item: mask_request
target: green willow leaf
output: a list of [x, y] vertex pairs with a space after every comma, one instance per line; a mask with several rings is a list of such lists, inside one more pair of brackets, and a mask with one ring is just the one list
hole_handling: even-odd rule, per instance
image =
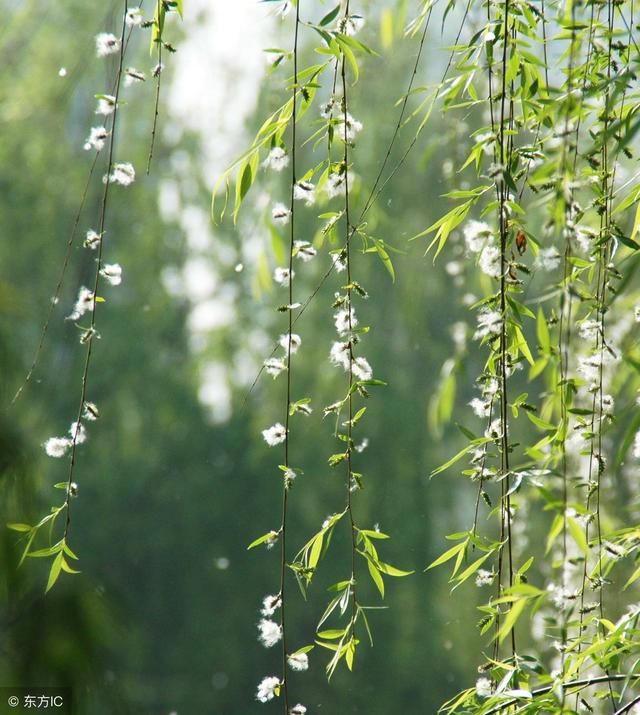
[[433, 477], [447, 470], [467, 454], [478, 447], [488, 443], [488, 442], [492, 441], [491, 438], [481, 437], [483, 438], [478, 438], [472, 441], [449, 460], [431, 472], [430, 477]]
[[341, 7], [339, 3], [335, 8], [334, 8], [322, 18], [318, 24], [322, 27], [325, 27], [334, 21], [338, 15]]
[[47, 594], [55, 584], [58, 579], [62, 569], [64, 561], [64, 557], [62, 552], [60, 551], [54, 559], [51, 565], [48, 579], [45, 591]]

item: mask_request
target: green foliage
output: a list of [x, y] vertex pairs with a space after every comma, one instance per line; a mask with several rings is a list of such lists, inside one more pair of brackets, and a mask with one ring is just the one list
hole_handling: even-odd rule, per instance
[[[460, 425], [468, 443], [430, 472], [434, 477], [471, 458], [462, 474], [478, 484], [472, 530], [449, 535], [458, 542], [433, 561], [428, 569], [452, 563], [450, 581], [456, 590], [474, 577], [478, 586], [495, 582], [497, 591], [481, 607], [480, 631], [494, 646], [489, 685], [466, 690], [443, 706], [444, 712], [498, 712], [522, 701], [524, 713], [550, 708], [549, 676], [541, 660], [519, 650], [516, 631], [523, 632], [523, 613], [547, 613], [551, 603], [557, 611], [546, 616], [558, 635], [549, 628], [540, 643], [555, 641], [562, 655], [559, 681], [561, 709], [574, 680], [580, 682], [580, 701], [590, 710], [588, 690], [596, 681], [579, 679], [596, 665], [612, 676], [599, 653], [620, 647], [620, 637], [606, 636], [607, 625], [589, 618], [588, 590], [603, 591], [616, 562], [633, 547], [613, 532], [603, 535], [601, 483], [608, 476], [603, 444], [616, 427], [609, 390], [638, 381], [634, 370], [621, 372], [613, 380], [605, 370], [605, 359], [619, 360], [619, 347], [612, 348], [606, 335], [611, 313], [622, 302], [618, 282], [625, 279], [624, 266], [636, 248], [637, 213], [629, 231], [612, 218], [632, 208], [639, 198], [634, 190], [616, 202], [613, 177], [635, 132], [627, 97], [629, 49], [629, 21], [609, 19], [609, 24], [572, 5], [553, 17], [551, 9], [515, 2], [488, 8], [488, 23], [450, 51], [453, 76], [445, 76], [409, 119], [421, 116], [416, 139], [430, 118], [437, 99], [447, 113], [488, 108], [490, 125], [473, 131], [473, 143], [459, 158], [457, 173], [466, 179], [466, 187], [455, 186], [443, 195], [459, 203], [412, 236], [412, 241], [435, 233], [425, 251], [439, 258], [454, 242], [458, 251], [477, 256], [483, 298], [473, 300], [478, 322], [474, 337], [488, 353], [478, 383], [483, 396], [472, 401], [474, 412], [488, 420], [482, 437]], [[353, 576], [334, 585], [336, 591], [320, 622], [339, 609], [347, 626], [318, 632], [318, 644], [334, 652], [327, 671], [331, 677], [343, 657], [350, 670], [358, 642], [354, 634], [358, 611]], [[342, 65], [343, 112], [348, 110], [344, 67], [350, 67], [354, 86], [362, 75], [353, 49], [372, 54], [342, 33], [333, 34], [325, 28], [339, 16], [337, 6], [312, 27], [326, 44], [316, 50], [336, 58], [334, 88]], [[464, 345], [444, 364], [441, 382], [431, 402], [428, 421], [439, 434], [454, 415], [459, 377], [471, 352]], [[546, 556], [533, 571], [537, 549], [529, 552], [513, 531], [526, 510], [541, 499], [553, 518], [546, 525]], [[379, 594], [385, 596], [382, 574], [407, 575], [381, 562], [370, 535], [354, 526], [350, 497], [337, 519], [351, 521], [351, 536]], [[296, 557], [294, 568], [304, 590], [309, 586], [332, 538], [335, 515], [309, 540]], [[396, 274], [383, 241], [357, 225], [347, 227], [346, 251], [340, 258], [351, 266], [350, 237], [357, 232], [364, 241], [364, 251], [377, 253], [395, 281]], [[347, 432], [335, 431], [346, 448], [328, 457], [331, 468], [346, 464], [351, 482], [352, 419]], [[325, 138], [330, 156], [319, 186], [323, 186], [331, 169], [331, 146], [337, 134], [331, 121], [311, 135], [317, 148]], [[635, 418], [620, 441], [616, 468], [620, 470], [638, 431]], [[484, 501], [500, 538], [479, 535], [479, 513]], [[548, 57], [556, 46], [564, 49], [562, 74], [552, 75]], [[393, 18], [384, 10], [381, 22], [383, 47], [392, 44]], [[413, 35], [428, 25], [432, 8], [428, 4], [407, 30]], [[346, 397], [325, 408], [325, 414], [341, 414], [354, 394], [351, 388]], [[527, 364], [529, 387], [523, 391], [516, 373]], [[589, 102], [604, 92], [604, 110], [599, 115]], [[236, 208], [244, 196], [244, 175], [239, 171]], [[574, 431], [586, 444], [577, 452], [569, 440]], [[529, 285], [548, 305], [531, 305]], [[587, 468], [587, 476], [573, 477], [570, 470]], [[591, 339], [593, 345], [584, 355], [580, 342]], [[474, 212], [492, 224], [469, 221]], [[621, 38], [613, 60], [613, 34]], [[573, 564], [576, 573], [570, 586], [567, 573]], [[616, 704], [611, 686], [608, 694], [613, 708]], [[348, 195], [342, 215], [349, 216]], [[466, 280], [472, 281], [471, 272], [462, 268]], [[509, 398], [515, 382], [518, 398]], [[325, 212], [320, 218], [342, 218]], [[508, 642], [511, 655], [501, 655]], [[545, 588], [528, 583], [540, 579]], [[350, 165], [346, 146], [343, 163]], [[321, 87], [322, 71], [314, 77]], [[637, 569], [626, 583], [637, 580]]]
[[[99, 260], [80, 259], [69, 241], [72, 287], [60, 296], [71, 303], [78, 285], [94, 285], [91, 323], [80, 325], [85, 359], [67, 357], [70, 333], [52, 322], [53, 349], [81, 387], [80, 414], [89, 388], [121, 412], [85, 447], [73, 436], [67, 481], [55, 483], [65, 498], [42, 517], [11, 506], [6, 518], [18, 563], [44, 564], [41, 582], [51, 598], [71, 584], [61, 574], [77, 574], [69, 539], [83, 556], [83, 579], [117, 570], [111, 588], [131, 580], [161, 594], [169, 567], [189, 643], [166, 655], [157, 682], [188, 654], [206, 651], [212, 593], [225, 601], [224, 643], [251, 626], [258, 587], [277, 592], [280, 614], [266, 614], [281, 635], [281, 666], [273, 692], [288, 715], [301, 685], [286, 660], [322, 652], [338, 710], [352, 705], [373, 713], [416, 709], [415, 682], [448, 713], [626, 712], [633, 706], [638, 657], [636, 583], [639, 577], [637, 499], [639, 352], [637, 339], [639, 195], [633, 177], [638, 127], [631, 3], [542, 5], [512, 0], [484, 7], [422, 4], [414, 18], [404, 2], [372, 4], [363, 34], [359, 10], [347, 3], [322, 8], [297, 2], [282, 28], [289, 36], [275, 47], [250, 144], [215, 182], [211, 204], [219, 244], [206, 257], [234, 297], [231, 324], [209, 334], [191, 333], [192, 351], [178, 344], [190, 298], [166, 295], [160, 272], [194, 258], [193, 250], [156, 240], [169, 230], [149, 208], [151, 193], [134, 200], [135, 215], [147, 217], [138, 241], [117, 241], [137, 276], [127, 297], [99, 295], [103, 239], [131, 233], [131, 211], [100, 186], [90, 188], [88, 206], [102, 206]], [[3, 233], [22, 236], [32, 204], [37, 221], [61, 234], [60, 213], [71, 216], [86, 173], [75, 169], [69, 181], [74, 201], [61, 193], [39, 203], [18, 170], [11, 169], [17, 219], [3, 218]], [[251, 408], [204, 429], [201, 407], [187, 395], [212, 362], [229, 375], [228, 390]], [[39, 266], [24, 293], [46, 299], [47, 265], [60, 260], [41, 236], [31, 231], [22, 256], [6, 249], [7, 266], [23, 279]], [[253, 682], [266, 665], [243, 645], [228, 653], [221, 669], [247, 672], [244, 703], [234, 694], [218, 693], [220, 712], [252, 708]], [[449, 44], [445, 72], [423, 88], [414, 86], [423, 44], [434, 45], [433, 20], [441, 19]], [[402, 654], [413, 666], [396, 692], [378, 693], [378, 683], [388, 672], [367, 647], [379, 630], [391, 645], [387, 664]], [[69, 420], [68, 386], [47, 384], [24, 424]], [[246, 528], [259, 534], [240, 557], [256, 580], [207, 572], [230, 563], [213, 555], [247, 543]], [[168, 16], [183, 15], [183, 3], [160, 0], [148, 28], [160, 62]], [[235, 373], [247, 357], [279, 380], [250, 394]], [[76, 458], [87, 470], [93, 509], [71, 500]], [[121, 657], [131, 673], [139, 669], [136, 652], [160, 652], [164, 633], [155, 632]], [[283, 216], [250, 202], [258, 185], [288, 198]], [[343, 684], [343, 665], [357, 677], [359, 663], [378, 663], [368, 690]], [[20, 346], [33, 343], [32, 316], [0, 326]], [[434, 676], [434, 688], [421, 676], [421, 653], [436, 653], [439, 673], [455, 672], [453, 683]], [[97, 535], [88, 522], [103, 513], [118, 516], [117, 538]], [[433, 616], [444, 599], [442, 571], [461, 620]], [[23, 85], [6, 81], [7, 115], [29, 96]], [[430, 585], [391, 563], [429, 562]], [[75, 162], [57, 154], [32, 169], [44, 182], [52, 167]], [[50, 151], [38, 143], [49, 127], [38, 125], [26, 153], [36, 157]], [[262, 355], [263, 336], [279, 334], [283, 354]], [[183, 562], [181, 539], [199, 545], [196, 565]], [[16, 167], [19, 142], [7, 141], [2, 165]], [[454, 546], [433, 557], [446, 520]], [[44, 495], [56, 478], [50, 464], [37, 479]], [[275, 429], [272, 464], [258, 435]], [[129, 612], [144, 620], [147, 606], [123, 596]], [[285, 178], [264, 178], [276, 152]], [[150, 603], [151, 618], [167, 624], [166, 605]], [[212, 705], [189, 695], [187, 711], [202, 712]], [[306, 702], [321, 701], [318, 682], [305, 686]], [[40, 101], [53, 112], [60, 99], [48, 88]], [[197, 659], [198, 678], [211, 679], [210, 666]], [[137, 310], [143, 301], [157, 322], [152, 325]], [[478, 637], [468, 634], [478, 601]], [[380, 512], [394, 539], [374, 525]], [[392, 607], [370, 624], [368, 613], [384, 607]], [[247, 254], [241, 238], [260, 235]], [[453, 642], [453, 658], [446, 663], [443, 642]], [[90, 368], [97, 359], [105, 372], [94, 379]], [[136, 709], [158, 710], [160, 704], [136, 702]], [[116, 342], [126, 323], [127, 350]], [[415, 475], [440, 476], [424, 486]], [[459, 414], [469, 400], [474, 416]], [[478, 668], [476, 687], [464, 687]], [[230, 200], [232, 225], [223, 222]], [[456, 344], [448, 356], [449, 328]]]

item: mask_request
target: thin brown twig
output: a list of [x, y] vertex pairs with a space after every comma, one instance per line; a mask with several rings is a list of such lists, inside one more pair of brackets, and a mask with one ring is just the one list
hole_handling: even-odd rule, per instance
[[15, 404], [30, 381], [39, 362], [53, 314], [58, 302], [63, 285], [78, 227], [86, 199], [93, 174], [99, 155], [97, 152], [92, 162], [88, 178], [83, 191], [80, 203], [66, 247], [62, 267], [60, 271], [56, 286], [45, 321], [42, 328], [39, 342], [30, 367], [25, 378], [12, 399], [11, 404]]
[[[163, 40], [162, 33], [158, 27], [158, 35], [157, 39], [158, 47], [157, 78], [155, 98], [154, 115], [148, 159], [147, 163], [146, 174], [149, 175], [150, 171], [154, 148], [159, 115], [159, 108], [161, 85], [162, 69], [162, 58]], [[160, 8], [161, 0], [157, 0], [157, 9], [158, 19], [160, 16]]]
[[[289, 693], [287, 671], [287, 662], [288, 654], [287, 647], [286, 610], [287, 530], [289, 477], [285, 471], [283, 478], [282, 501], [280, 536], [280, 590], [282, 643], [281, 650], [281, 666], [282, 670], [281, 689], [284, 715], [289, 715]], [[297, 144], [297, 112], [298, 82], [298, 50], [300, 19], [300, 0], [296, 4], [293, 55], [294, 72], [293, 91], [291, 157], [290, 230], [288, 299], [289, 305], [293, 305], [293, 263], [295, 239], [295, 190], [297, 178], [296, 152]], [[292, 352], [292, 330], [293, 322], [291, 308], [288, 312], [287, 358], [286, 407], [285, 415], [284, 466], [286, 470], [290, 469], [290, 429], [292, 382], [291, 360]]]

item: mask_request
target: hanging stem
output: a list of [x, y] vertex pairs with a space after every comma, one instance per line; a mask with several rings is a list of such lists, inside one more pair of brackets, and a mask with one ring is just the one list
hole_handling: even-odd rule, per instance
[[[353, 384], [354, 380], [353, 365], [355, 357], [353, 352], [352, 297], [352, 279], [351, 240], [353, 233], [351, 228], [348, 166], [349, 162], [348, 125], [347, 119], [348, 113], [348, 90], [346, 76], [346, 59], [343, 53], [341, 64], [341, 74], [343, 97], [343, 161], [345, 176], [345, 240], [347, 283], [347, 307], [349, 343], [348, 396], [347, 459], [346, 478], [346, 507], [349, 520], [351, 539], [351, 603], [352, 607], [351, 626], [352, 635], [355, 625], [357, 613], [356, 578], [356, 527], [352, 505], [352, 496], [351, 485], [352, 481], [353, 431]], [[349, 16], [349, 0], [347, 0], [345, 11], [345, 21]]]
[[[154, 108], [154, 115], [149, 153], [146, 172], [149, 176], [154, 149], [157, 126], [159, 117], [159, 108], [161, 85], [162, 69], [162, 55], [163, 45], [162, 32], [159, 27], [157, 41], [158, 45], [157, 66], [157, 78]], [[157, 0], [157, 17], [160, 18], [160, 8], [161, 0]]]
[[[298, 48], [300, 17], [300, 0], [296, 5], [293, 54], [294, 73], [293, 92], [291, 158], [290, 226], [288, 304], [293, 305], [293, 265], [295, 230], [295, 206], [294, 197], [297, 178], [296, 153], [297, 139], [296, 133], [297, 127], [298, 63]], [[280, 585], [282, 642], [281, 653], [282, 667], [281, 691], [283, 698], [283, 713], [287, 715], [289, 711], [289, 699], [287, 669], [287, 664], [286, 593], [288, 492], [289, 482], [285, 472], [282, 495], [282, 514], [280, 530]], [[290, 469], [290, 421], [292, 386], [292, 371], [291, 367], [292, 347], [291, 337], [293, 325], [292, 311], [290, 308], [287, 312], [288, 337], [287, 342], [287, 367], [286, 398], [284, 454], [284, 467]]]
[[[67, 482], [67, 490], [64, 506], [66, 510], [66, 516], [63, 539], [67, 543], [71, 519], [71, 488], [76, 462], [76, 452], [80, 425], [86, 401], [93, 346], [93, 338], [96, 333], [97, 300], [103, 256], [103, 240], [99, 240], [93, 289], [93, 304], [85, 359], [81, 382], [81, 393], [76, 422], [76, 427], [72, 439], [71, 452]], [[118, 112], [118, 101], [120, 89], [125, 51], [126, 19], [128, 8], [128, 0], [124, 0], [124, 7], [116, 83], [114, 95], [114, 106], [113, 117], [109, 142], [106, 180], [104, 186], [101, 207], [98, 233], [102, 237], [105, 231], [107, 207], [110, 190], [110, 179], [113, 163], [113, 158]]]
[[[502, 33], [503, 37], [503, 51], [501, 63], [501, 87], [498, 141], [499, 165], [497, 169], [497, 190], [501, 261], [499, 302], [502, 319], [499, 346], [500, 411], [501, 433], [501, 526], [500, 541], [507, 544], [508, 564], [508, 587], [513, 586], [513, 559], [511, 526], [510, 471], [508, 426], [507, 357], [507, 306], [506, 297], [507, 293], [506, 278], [508, 231], [506, 172], [510, 170], [510, 140], [505, 140], [505, 125], [512, 118], [512, 104], [507, 118], [506, 102], [507, 94], [507, 60], [509, 39], [510, 1], [505, 1]], [[498, 579], [502, 587], [504, 545], [500, 547], [499, 554]], [[516, 643], [515, 628], [510, 632], [512, 656], [516, 654]]]
[[39, 362], [53, 314], [61, 292], [76, 236], [78, 227], [93, 175], [98, 159], [100, 153], [96, 153], [91, 166], [71, 232], [67, 243], [63, 262], [45, 321], [42, 328], [40, 338], [30, 367], [22, 383], [16, 392], [11, 402], [12, 406], [19, 399], [23, 391], [31, 380], [34, 372]]

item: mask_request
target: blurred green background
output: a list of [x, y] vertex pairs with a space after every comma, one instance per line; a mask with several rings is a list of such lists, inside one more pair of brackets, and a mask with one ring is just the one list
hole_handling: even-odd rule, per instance
[[[156, 715], [272, 713], [282, 708], [277, 701], [262, 705], [254, 701], [257, 682], [278, 669], [279, 655], [258, 645], [256, 628], [262, 596], [278, 589], [278, 551], [246, 550], [249, 541], [279, 524], [278, 458], [263, 442], [259, 431], [281, 419], [285, 385], [264, 375], [251, 391], [250, 385], [286, 322], [273, 308], [286, 300], [264, 279], [278, 263], [281, 241], [262, 221], [271, 202], [286, 198], [285, 177], [261, 176], [238, 223], [214, 227], [208, 222], [211, 182], [211, 137], [224, 149], [228, 137], [215, 133], [239, 90], [235, 67], [243, 63], [243, 23], [224, 31], [237, 37], [235, 56], [208, 69], [230, 94], [198, 118], [202, 131], [182, 124], [181, 83], [189, 82], [188, 49], [216, 19], [216, 9], [191, 16], [182, 35], [178, 22], [169, 24], [178, 56], [168, 57], [152, 174], [145, 176], [154, 98], [153, 82], [125, 91], [115, 159], [134, 162], [139, 177], [131, 188], [114, 187], [108, 209], [104, 260], [123, 264], [124, 284], [104, 291], [108, 302], [100, 310], [88, 395], [102, 413], [79, 452], [71, 538], [83, 574], [64, 577], [45, 598], [46, 564], [33, 558], [19, 568], [20, 534], [0, 529], [0, 685], [72, 685], [78, 713]], [[340, 670], [328, 685], [322, 671], [327, 655], [313, 650], [310, 672], [291, 675], [293, 697], [315, 713], [435, 713], [442, 701], [473, 681], [481, 649], [470, 604], [477, 598], [473, 584], [450, 595], [445, 573], [422, 571], [445, 547], [444, 534], [470, 527], [474, 491], [454, 478], [427, 480], [428, 473], [464, 444], [455, 426], [438, 430], [429, 425], [429, 402], [443, 382], [441, 366], [453, 353], [452, 325], [468, 318], [459, 296], [480, 286], [460, 286], [456, 277], [424, 257], [425, 242], [406, 240], [444, 213], [441, 194], [450, 187], [444, 161], [463, 149], [473, 128], [435, 117], [367, 218], [370, 231], [394, 248], [395, 284], [375, 255], [355, 252], [355, 276], [371, 295], [357, 307], [361, 324], [372, 325], [362, 350], [388, 387], [373, 390], [362, 429], [370, 445], [356, 460], [366, 485], [354, 498], [358, 522], [393, 535], [384, 545], [385, 560], [416, 574], [387, 582], [386, 610], [372, 612], [375, 648], [362, 645], [353, 675]], [[115, 61], [95, 59], [93, 35], [119, 26], [120, 2], [9, 3], [3, 0], [0, 33], [0, 208], [2, 380], [0, 522], [36, 522], [61, 496], [51, 485], [66, 478], [66, 463], [46, 457], [41, 445], [50, 436], [64, 433], [77, 408], [84, 351], [68, 315], [80, 285], [90, 284], [94, 255], [81, 247], [83, 232], [96, 226], [101, 192], [101, 157], [88, 194], [61, 295], [35, 376], [15, 405], [9, 406], [36, 349], [93, 157], [81, 147], [96, 119], [94, 93], [107, 92]], [[295, 365], [294, 392], [313, 397], [314, 414], [296, 425], [292, 461], [304, 470], [291, 493], [291, 545], [299, 548], [343, 502], [342, 476], [325, 465], [334, 448], [331, 419], [323, 420], [321, 407], [340, 398], [344, 376], [328, 365], [328, 353], [334, 336], [331, 302], [342, 281], [332, 274], [295, 328], [304, 341]], [[403, 3], [393, 13], [394, 45], [369, 61], [351, 95], [351, 111], [364, 125], [355, 150], [356, 206], [361, 208], [394, 129], [397, 100], [406, 86], [418, 44], [401, 38]], [[349, 565], [344, 533], [338, 533], [306, 604], [290, 582], [290, 639], [299, 644], [310, 642], [332, 578], [347, 578]], [[281, 100], [287, 67], [253, 79], [257, 102], [234, 122], [244, 144]], [[313, 292], [330, 263], [325, 248], [319, 258], [299, 269], [298, 300]], [[441, 39], [430, 38], [416, 85], [437, 79]], [[364, 39], [380, 49], [380, 3], [368, 3]], [[300, 238], [316, 239], [322, 206], [300, 210]], [[470, 400], [482, 357], [472, 357], [461, 376], [460, 405]], [[151, 66], [145, 37], [131, 41], [132, 63], [148, 73]], [[263, 13], [260, 20], [283, 46], [288, 46], [287, 26]], [[308, 144], [299, 159], [304, 170], [320, 161]], [[393, 153], [392, 166], [414, 134], [408, 128]], [[366, 603], [379, 603], [368, 581], [363, 587]], [[329, 93], [327, 76], [318, 98]], [[331, 8], [317, 3], [318, 16]], [[190, 90], [206, 96], [207, 86]], [[315, 61], [309, 47], [303, 60]]]

